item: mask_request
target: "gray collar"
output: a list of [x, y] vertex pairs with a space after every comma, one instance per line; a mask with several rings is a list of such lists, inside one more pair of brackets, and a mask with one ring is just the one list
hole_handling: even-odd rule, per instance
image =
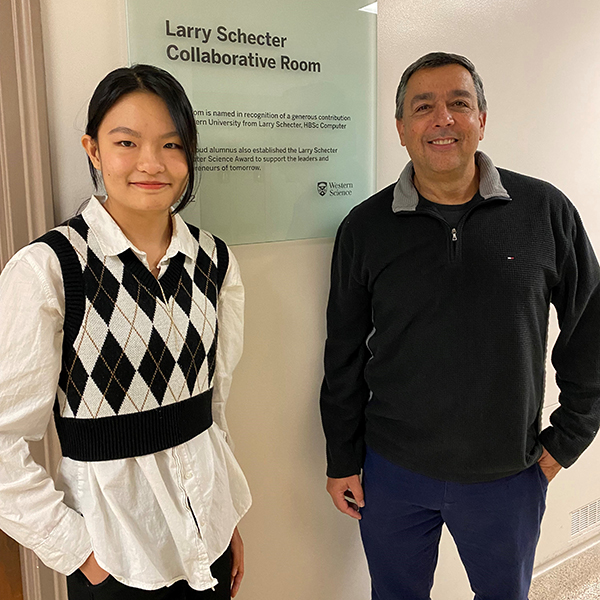
[[[479, 184], [479, 192], [483, 199], [487, 199], [493, 197], [498, 197], [510, 200], [510, 196], [501, 183], [500, 176], [498, 171], [489, 157], [481, 151], [475, 152], [475, 160], [479, 168], [480, 183]], [[416, 210], [419, 198], [418, 193], [413, 183], [413, 165], [411, 160], [404, 168], [394, 188], [392, 208], [393, 212], [408, 211], [412, 211]]]

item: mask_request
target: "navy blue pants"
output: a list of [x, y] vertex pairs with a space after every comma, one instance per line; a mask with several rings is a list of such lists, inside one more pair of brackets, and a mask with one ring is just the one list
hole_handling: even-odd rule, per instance
[[545, 499], [548, 482], [537, 463], [519, 474], [486, 483], [462, 484], [441, 481], [416, 474], [391, 463], [368, 448], [363, 473], [365, 506], [361, 511], [360, 529], [372, 580], [372, 600], [429, 600], [437, 558], [442, 525], [446, 524], [456, 544], [476, 600], [527, 600], [532, 575], [534, 556], [545, 506]]

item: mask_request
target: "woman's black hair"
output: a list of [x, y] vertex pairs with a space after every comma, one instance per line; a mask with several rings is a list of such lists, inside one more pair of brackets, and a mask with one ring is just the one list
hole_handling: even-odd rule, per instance
[[[106, 114], [118, 100], [127, 94], [138, 91], [146, 91], [155, 94], [165, 102], [177, 132], [182, 142], [188, 168], [188, 181], [187, 186], [175, 210], [179, 212], [192, 200], [195, 180], [194, 162], [197, 148], [197, 131], [192, 106], [181, 84], [168, 72], [155, 66], [143, 64], [137, 64], [130, 67], [119, 68], [109, 73], [96, 87], [89, 104], [86, 134], [97, 141], [98, 130]], [[99, 179], [98, 174], [88, 156], [89, 169], [95, 188], [98, 189]]]

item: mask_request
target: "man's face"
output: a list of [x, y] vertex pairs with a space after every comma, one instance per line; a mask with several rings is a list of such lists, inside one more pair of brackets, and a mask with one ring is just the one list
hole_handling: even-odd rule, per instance
[[479, 141], [483, 139], [486, 119], [486, 113], [479, 113], [476, 92], [471, 75], [464, 67], [456, 64], [441, 67], [418, 70], [408, 81], [402, 119], [397, 120], [397, 127], [402, 145], [406, 147], [418, 176], [431, 177], [442, 175], [455, 175], [459, 179], [473, 163], [475, 154]]

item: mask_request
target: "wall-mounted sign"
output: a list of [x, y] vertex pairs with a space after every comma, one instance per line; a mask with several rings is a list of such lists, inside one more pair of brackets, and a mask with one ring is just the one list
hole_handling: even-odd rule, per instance
[[185, 211], [184, 218], [235, 244], [332, 236], [346, 212], [374, 192], [375, 172], [376, 16], [359, 10], [366, 1], [344, 0], [269, 1], [265, 0], [127, 0], [130, 63], [150, 63], [167, 69], [182, 82], [192, 101], [201, 140], [196, 168], [202, 179], [194, 202]]

